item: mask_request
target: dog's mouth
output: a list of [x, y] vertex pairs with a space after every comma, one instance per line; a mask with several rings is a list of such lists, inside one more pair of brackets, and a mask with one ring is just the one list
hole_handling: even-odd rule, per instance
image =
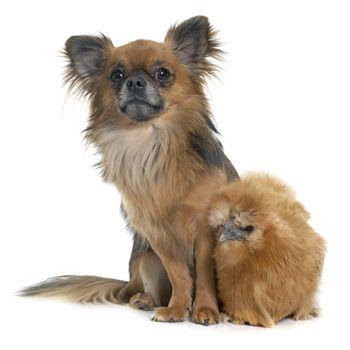
[[146, 121], [151, 119], [160, 113], [164, 108], [164, 104], [161, 100], [159, 104], [155, 105], [152, 104], [143, 99], [135, 97], [127, 101], [122, 104], [119, 104], [120, 111], [125, 115], [129, 117], [138, 122]]

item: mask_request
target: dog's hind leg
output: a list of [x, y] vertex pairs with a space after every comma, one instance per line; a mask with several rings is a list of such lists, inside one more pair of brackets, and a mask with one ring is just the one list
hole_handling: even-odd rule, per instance
[[138, 272], [143, 284], [143, 288], [144, 292], [140, 292], [132, 296], [129, 301], [129, 305], [134, 308], [147, 311], [160, 306], [167, 306], [171, 296], [171, 285], [160, 259], [156, 256], [154, 252], [146, 252], [140, 258], [137, 274]]
[[135, 233], [134, 236], [134, 242], [129, 264], [130, 280], [121, 290], [118, 295], [118, 299], [124, 303], [129, 303], [131, 307], [143, 310], [149, 310], [159, 306], [167, 306], [171, 296], [171, 286], [163, 265], [146, 240], [142, 238], [139, 234]]

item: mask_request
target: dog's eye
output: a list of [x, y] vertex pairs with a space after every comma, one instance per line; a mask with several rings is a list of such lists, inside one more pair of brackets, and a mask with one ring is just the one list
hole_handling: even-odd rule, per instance
[[164, 80], [168, 78], [170, 76], [170, 72], [165, 68], [160, 68], [160, 70], [159, 68], [155, 74], [155, 78], [160, 80]]
[[110, 77], [110, 79], [114, 82], [119, 82], [125, 79], [126, 77], [126, 76], [121, 69], [117, 69], [113, 71]]

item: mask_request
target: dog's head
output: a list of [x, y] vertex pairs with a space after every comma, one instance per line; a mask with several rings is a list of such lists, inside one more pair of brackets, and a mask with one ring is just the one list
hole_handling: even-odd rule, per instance
[[168, 111], [181, 108], [189, 98], [193, 100], [204, 93], [202, 88], [204, 76], [215, 73], [215, 67], [209, 59], [219, 57], [221, 53], [215, 38], [215, 34], [206, 17], [198, 16], [189, 19], [169, 29], [163, 43], [146, 40], [138, 40], [119, 47], [114, 47], [111, 40], [105, 36], [73, 36], [67, 40], [64, 52], [69, 61], [66, 78], [67, 82], [89, 96], [93, 99], [98, 99], [98, 103], [108, 115], [125, 119], [134, 123], [146, 122], [164, 114]]

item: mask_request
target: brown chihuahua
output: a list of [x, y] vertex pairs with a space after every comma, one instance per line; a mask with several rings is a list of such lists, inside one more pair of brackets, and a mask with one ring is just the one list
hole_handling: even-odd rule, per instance
[[213, 263], [211, 259], [214, 241], [207, 224], [206, 215], [210, 199], [219, 188], [238, 177], [237, 172], [226, 157], [216, 136], [217, 132], [204, 91], [205, 77], [215, 75], [216, 67], [211, 60], [220, 58], [221, 54], [216, 36], [206, 17], [198, 16], [189, 19], [169, 29], [163, 43], [144, 40], [138, 40], [116, 48], [106, 36], [74, 36], [68, 39], [64, 51], [68, 61], [66, 80], [72, 89], [88, 97], [91, 111], [85, 137], [100, 151], [102, 175], [105, 181], [115, 184], [122, 196], [121, 210], [134, 236], [134, 243], [130, 261], [130, 282], [90, 276], [66, 276], [56, 277], [22, 291], [22, 295], [61, 296], [74, 301], [128, 303], [140, 309], [150, 309], [157, 307], [152, 320], [161, 321], [184, 321], [192, 309], [192, 321], [201, 324], [216, 324], [220, 318], [216, 299]]

